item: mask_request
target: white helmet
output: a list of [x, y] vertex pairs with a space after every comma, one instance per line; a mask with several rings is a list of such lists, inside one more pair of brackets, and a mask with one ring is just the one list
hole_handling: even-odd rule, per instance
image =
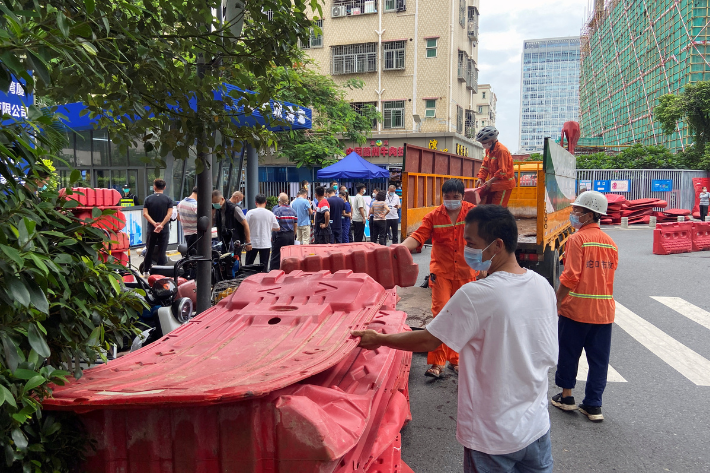
[[602, 215], [607, 215], [608, 201], [606, 197], [601, 193], [597, 191], [586, 191], [579, 195], [573, 204], [573, 206], [585, 208]]

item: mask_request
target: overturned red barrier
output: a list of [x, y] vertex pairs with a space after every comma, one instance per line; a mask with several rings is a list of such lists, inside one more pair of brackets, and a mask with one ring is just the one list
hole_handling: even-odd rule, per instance
[[406, 287], [415, 285], [418, 277], [418, 265], [414, 263], [411, 254], [408, 249], [401, 245], [394, 245], [387, 247], [374, 243], [354, 243], [331, 245], [293, 245], [281, 248], [281, 270], [287, 273], [297, 270], [312, 272], [326, 270], [332, 272], [347, 269], [357, 273], [366, 273], [387, 289], [397, 286]]
[[313, 274], [296, 272], [286, 275], [280, 270], [248, 277], [231, 296], [156, 342], [104, 366], [94, 368], [81, 379], [54, 390], [54, 397], [47, 402], [56, 408], [91, 409], [102, 407], [171, 405], [202, 405], [259, 396], [287, 386], [320, 372], [338, 363], [357, 345], [357, 341], [350, 338], [350, 331], [360, 329], [370, 322], [387, 298], [386, 291], [369, 276], [346, 271], [330, 274], [324, 271]]
[[657, 224], [654, 234], [653, 247], [653, 254], [662, 255], [692, 252], [692, 222], [678, 222], [676, 223], [669, 223]]
[[79, 204], [80, 207], [101, 207], [105, 206], [109, 207], [118, 205], [121, 197], [119, 192], [115, 189], [101, 188], [88, 188], [80, 187], [71, 189], [72, 194], [68, 195], [67, 188], [60, 189], [59, 193], [60, 197], [70, 200], [76, 200]]
[[692, 222], [692, 251], [703, 251], [710, 250], [710, 222]]

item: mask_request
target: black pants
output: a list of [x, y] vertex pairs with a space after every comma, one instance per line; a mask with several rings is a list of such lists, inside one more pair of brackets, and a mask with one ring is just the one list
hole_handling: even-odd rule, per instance
[[295, 235], [293, 231], [289, 232], [278, 232], [274, 234], [271, 256], [270, 267], [271, 270], [276, 270], [280, 269], [281, 248], [285, 246], [294, 245]]
[[364, 221], [357, 222], [359, 221], [353, 221], [352, 223], [354, 235], [354, 242], [363, 242], [364, 238], [365, 222], [364, 224]]
[[387, 233], [391, 233], [391, 237], [393, 244], [399, 243], [398, 228], [398, 219], [387, 219], [386, 221]]
[[316, 227], [314, 230], [314, 244], [329, 244], [331, 241], [331, 231], [330, 227], [323, 229]]
[[190, 235], [186, 235], [184, 236], [186, 244], [188, 248], [188, 254], [195, 254], [197, 253], [197, 249], [195, 245], [195, 241], [196, 242], [198, 238], [197, 234], [194, 234]]
[[703, 223], [705, 220], [705, 218], [708, 214], [708, 206], [702, 205], [700, 207], [699, 205], [700, 219]]
[[264, 248], [262, 249], [254, 249], [247, 251], [246, 256], [246, 260], [245, 264], [248, 265], [254, 264], [257, 254], [259, 255], [260, 262], [264, 267], [263, 271], [266, 272], [268, 271], [269, 261], [269, 256], [272, 248]]
[[166, 251], [169, 238], [169, 231], [165, 231], [159, 233], [151, 232], [148, 239], [146, 255], [144, 261], [144, 272], [149, 272], [153, 262], [154, 257], [158, 265], [165, 265], [167, 262]]
[[612, 333], [612, 324], [594, 324], [578, 322], [560, 315], [558, 319], [559, 354], [555, 381], [558, 386], [564, 389], [571, 389], [575, 387], [579, 361], [583, 349], [585, 350], [589, 369], [585, 389], [585, 396], [583, 403], [588, 406], [595, 407], [602, 407], [602, 396], [606, 386]]
[[342, 243], [342, 228], [336, 229], [331, 227], [331, 236], [330, 243]]
[[382, 245], [386, 245], [387, 241], [387, 225], [386, 220], [373, 220], [371, 228], [371, 241], [378, 243]]

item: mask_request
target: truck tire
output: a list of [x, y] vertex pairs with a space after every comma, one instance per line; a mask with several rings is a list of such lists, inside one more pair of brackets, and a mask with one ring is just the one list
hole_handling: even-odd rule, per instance
[[550, 250], [552, 249], [546, 249], [544, 253], [543, 270], [542, 274], [548, 281], [556, 292], [560, 286], [559, 277], [561, 273], [561, 267], [559, 259], [559, 249]]

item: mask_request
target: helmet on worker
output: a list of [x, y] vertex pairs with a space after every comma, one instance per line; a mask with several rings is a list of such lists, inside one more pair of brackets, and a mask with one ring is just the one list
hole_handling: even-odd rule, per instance
[[491, 126], [486, 126], [477, 133], [475, 140], [481, 143], [485, 148], [490, 149], [492, 145], [496, 143], [499, 132], [495, 127]]
[[579, 207], [590, 210], [595, 213], [603, 215], [607, 215], [608, 201], [604, 194], [597, 191], [585, 191], [578, 196], [572, 206], [575, 207]]

